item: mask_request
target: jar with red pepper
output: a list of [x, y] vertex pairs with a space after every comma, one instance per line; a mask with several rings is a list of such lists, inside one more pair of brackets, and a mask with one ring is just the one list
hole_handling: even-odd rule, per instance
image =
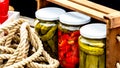
[[35, 14], [37, 19], [34, 21], [36, 22], [35, 27], [35, 31], [38, 33], [41, 40], [43, 44], [44, 49], [49, 53], [52, 58], [58, 59], [58, 53], [57, 55], [58, 51], [57, 53], [58, 49], [56, 48], [58, 48], [57, 41], [58, 43], [57, 38], [57, 33], [58, 21], [59, 15], [63, 14], [64, 12], [65, 14], [65, 10], [61, 8], [55, 7], [44, 7], [46, 8], [42, 8], [38, 10], [37, 10]]
[[88, 24], [84, 26], [83, 25], [80, 29], [81, 35], [78, 40], [79, 45], [80, 49], [80, 61], [79, 68], [105, 68], [105, 50], [104, 52], [105, 46], [106, 31], [106, 24], [98, 23], [91, 23], [93, 24]]
[[80, 30], [79, 32], [80, 27], [90, 22], [90, 17], [81, 13], [75, 12], [67, 12], [67, 13], [60, 15], [59, 20], [60, 22], [58, 26], [58, 54], [61, 67], [66, 68], [74, 68], [78, 67], [79, 63], [79, 49], [78, 42], [78, 38], [80, 35]]

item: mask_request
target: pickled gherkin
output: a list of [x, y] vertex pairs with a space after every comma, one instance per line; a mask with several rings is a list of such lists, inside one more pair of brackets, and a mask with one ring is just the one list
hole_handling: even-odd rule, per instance
[[50, 39], [54, 36], [55, 32], [56, 28], [57, 30], [57, 26], [58, 25], [54, 26], [45, 34], [41, 36], [40, 37], [42, 41], [46, 41]]
[[86, 58], [85, 68], [99, 68], [98, 65], [98, 61], [99, 57], [94, 55], [87, 55]]
[[55, 23], [52, 21], [41, 21], [37, 23], [35, 27], [36, 32], [37, 31], [42, 42], [45, 50], [50, 54], [50, 56], [56, 59], [57, 59], [57, 35], [56, 37], [57, 33], [57, 24], [53, 24]]
[[82, 51], [80, 51], [80, 60], [79, 58], [80, 62], [80, 68], [85, 68], [85, 65], [86, 61], [85, 63], [86, 59], [86, 53], [85, 53]]
[[57, 59], [58, 59], [57, 53], [58, 49], [57, 46], [58, 48], [57, 43], [58, 43], [57, 39], [58, 41], [57, 37], [58, 39], [57, 35], [58, 31], [57, 33], [58, 24], [59, 16], [62, 14], [66, 13], [66, 11], [64, 9], [56, 7], [44, 7], [46, 8], [42, 8], [36, 11], [35, 14], [36, 17], [39, 21], [39, 25], [37, 25], [35, 26], [35, 30], [38, 32], [39, 36], [39, 37], [41, 40], [43, 44], [44, 49], [49, 53], [52, 58]]
[[35, 31], [39, 33], [37, 34], [39, 34], [41, 27], [40, 23], [38, 22], [35, 26]]
[[105, 68], [105, 44], [106, 32], [106, 28], [105, 24], [97, 23], [93, 23], [95, 24], [88, 24], [80, 28], [81, 34], [81, 36], [79, 36], [78, 43], [79, 43], [80, 53], [83, 53], [79, 55], [81, 56], [79, 57], [82, 58], [85, 53], [86, 57], [83, 59], [87, 59], [83, 61], [82, 59], [80, 60], [80, 64], [79, 68], [85, 68], [83, 67], [88, 68]]
[[104, 54], [100, 56], [99, 57], [99, 68], [105, 68], [105, 54]]
[[49, 31], [51, 27], [43, 26], [41, 28], [41, 34], [45, 34]]
[[78, 40], [79, 45], [80, 49], [80, 64], [79, 68], [104, 68], [105, 66], [105, 59], [104, 48], [99, 47], [95, 46], [97, 47], [93, 46], [92, 46], [88, 44], [82, 42], [81, 39], [83, 37], [80, 36]]
[[55, 42], [51, 39], [47, 41], [49, 45], [52, 50], [52, 52], [55, 52], [56, 50], [55, 46]]
[[82, 42], [81, 39], [81, 35], [78, 40], [78, 42], [80, 46], [80, 50], [81, 50], [88, 54], [95, 55], [100, 55], [104, 54], [104, 49], [100, 47], [95, 47], [91, 46], [88, 44]]

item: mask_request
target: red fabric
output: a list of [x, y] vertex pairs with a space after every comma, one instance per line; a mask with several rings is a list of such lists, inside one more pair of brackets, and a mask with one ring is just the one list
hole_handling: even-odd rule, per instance
[[9, 4], [9, 0], [0, 0], [0, 24], [1, 24], [8, 18], [8, 14]]

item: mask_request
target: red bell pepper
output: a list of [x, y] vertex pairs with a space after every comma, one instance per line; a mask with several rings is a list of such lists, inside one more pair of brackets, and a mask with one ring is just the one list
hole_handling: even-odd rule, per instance
[[58, 36], [61, 36], [62, 34], [62, 33], [59, 29], [58, 31]]
[[78, 36], [76, 37], [80, 36], [80, 31], [78, 30], [76, 31], [75, 31], [71, 33], [71, 37]]
[[59, 32], [58, 37], [58, 43], [59, 41], [58, 45], [59, 59], [60, 63], [63, 68], [76, 68], [74, 67], [78, 64], [79, 60], [79, 53], [78, 46], [79, 48], [78, 43], [78, 38], [80, 34], [80, 33], [81, 32], [77, 31], [73, 32], [75, 31], [67, 33], [63, 33], [59, 31], [58, 34]]

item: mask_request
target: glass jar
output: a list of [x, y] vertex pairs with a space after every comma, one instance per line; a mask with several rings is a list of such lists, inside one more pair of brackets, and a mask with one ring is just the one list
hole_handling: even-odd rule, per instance
[[85, 15], [81, 13], [75, 12], [67, 12], [67, 13], [60, 15], [59, 20], [60, 22], [58, 26], [58, 54], [61, 67], [66, 68], [74, 68], [78, 67], [79, 61], [79, 49], [78, 42], [78, 38], [80, 35], [80, 30], [79, 32], [80, 27], [90, 22], [90, 17]]
[[8, 18], [8, 14], [9, 4], [9, 0], [0, 0], [0, 24], [1, 24]]
[[39, 22], [36, 22], [35, 27], [35, 29], [38, 33], [41, 40], [43, 44], [44, 49], [50, 54], [50, 56], [56, 59], [57, 59], [57, 49], [58, 51], [57, 47], [58, 49], [57, 41], [58, 43], [57, 38], [57, 34], [58, 20], [59, 15], [63, 14], [64, 12], [65, 14], [65, 10], [61, 9], [62, 8], [52, 7], [45, 7], [47, 8], [43, 8], [35, 12], [37, 13], [35, 13], [37, 20], [35, 20]]
[[79, 45], [80, 49], [80, 59], [79, 68], [105, 68], [105, 51], [104, 53], [105, 45], [106, 31], [106, 25], [104, 24], [98, 23], [94, 23], [92, 24], [88, 24], [84, 26], [83, 25], [80, 29], [81, 35], [78, 40]]

